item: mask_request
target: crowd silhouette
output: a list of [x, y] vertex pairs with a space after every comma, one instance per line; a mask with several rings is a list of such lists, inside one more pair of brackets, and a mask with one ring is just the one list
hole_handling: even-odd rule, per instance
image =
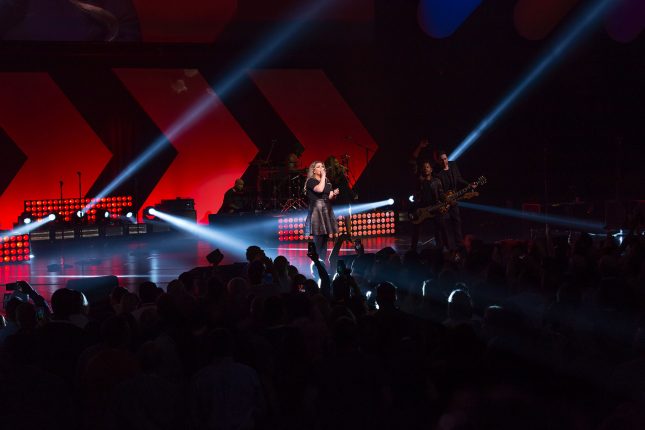
[[546, 241], [507, 241], [487, 243], [468, 237], [460, 259], [446, 258], [440, 249], [425, 249], [400, 255], [390, 247], [370, 255], [359, 248], [340, 265], [335, 253], [329, 272], [315, 253], [310, 255], [317, 281], [309, 274], [300, 274], [282, 255], [271, 261], [257, 245], [247, 248], [247, 262], [228, 266], [210, 266], [183, 273], [163, 289], [151, 282], [142, 282], [134, 292], [117, 286], [105, 300], [89, 304], [82, 293], [65, 287], [54, 292], [49, 305], [25, 282], [17, 286], [30, 300], [11, 299], [6, 306], [7, 323], [0, 331], [0, 425], [8, 429], [374, 429], [626, 429], [645, 428], [645, 243], [642, 235], [631, 234], [620, 243], [610, 236], [599, 240], [583, 233]]

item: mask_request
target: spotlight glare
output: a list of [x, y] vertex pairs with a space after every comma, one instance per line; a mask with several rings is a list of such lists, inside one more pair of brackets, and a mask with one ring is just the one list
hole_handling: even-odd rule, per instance
[[550, 68], [567, 53], [581, 37], [586, 30], [590, 30], [606, 13], [611, 7], [620, 2], [613, 0], [598, 0], [585, 10], [558, 36], [554, 40], [554, 44], [545, 53], [504, 97], [465, 138], [449, 156], [449, 160], [455, 161], [496, 122], [519, 98], [523, 94]]
[[414, 195], [410, 195], [408, 199], [410, 202], [414, 203], [415, 199], [414, 200]]
[[352, 214], [359, 214], [365, 212], [367, 212], [380, 207], [391, 205], [395, 202], [392, 198], [387, 200], [385, 200], [369, 203], [365, 203], [353, 205], [347, 205], [339, 207], [334, 209], [334, 212], [339, 215], [346, 215], [350, 214], [350, 209]]
[[240, 239], [238, 234], [232, 234], [227, 230], [219, 229], [200, 225], [194, 222], [150, 208], [149, 213], [170, 224], [177, 228], [193, 235], [212, 244], [219, 245], [223, 245], [227, 248], [241, 255], [246, 251], [248, 244]]
[[41, 226], [50, 222], [56, 219], [56, 215], [52, 213], [48, 216], [44, 218], [35, 221], [31, 220], [31, 222], [27, 223], [25, 221], [24, 225], [20, 226], [9, 232], [4, 233], [4, 235], [9, 236], [18, 236], [30, 233], [32, 231], [37, 229]]
[[[249, 71], [257, 68], [280, 48], [288, 42], [294, 40], [297, 32], [308, 24], [309, 21], [335, 0], [312, 0], [299, 9], [289, 13], [293, 18], [288, 26], [280, 25], [276, 26], [274, 34], [261, 40], [266, 41], [262, 45], [247, 55], [226, 74], [222, 80], [211, 85], [220, 99], [226, 95], [245, 79]], [[163, 135], [159, 137], [139, 156], [102, 190], [96, 196], [97, 200], [106, 196], [146, 164], [156, 157], [161, 150], [170, 146], [170, 141], [182, 134], [204, 116], [206, 112], [217, 107], [210, 96], [205, 96], [192, 106], [172, 124], [168, 128]], [[90, 201], [84, 209], [86, 211], [93, 207], [94, 203]]]
[[127, 218], [133, 218], [133, 213], [131, 212], [127, 212], [126, 217]]
[[155, 219], [155, 215], [151, 212], [155, 210], [154, 209], [152, 206], [147, 206], [149, 207], [144, 208], [142, 212], [142, 217], [146, 220], [153, 220]]
[[80, 210], [76, 212], [76, 216], [79, 218], [82, 218], [85, 214], [86, 213]]
[[27, 217], [25, 219], [24, 217], [23, 223], [27, 225], [31, 223], [32, 222], [31, 218]]
[[603, 231], [604, 227], [603, 222], [584, 220], [571, 217], [526, 212], [514, 209], [478, 204], [463, 201], [458, 204], [464, 208], [472, 209], [525, 220], [541, 223], [547, 223], [584, 231]]

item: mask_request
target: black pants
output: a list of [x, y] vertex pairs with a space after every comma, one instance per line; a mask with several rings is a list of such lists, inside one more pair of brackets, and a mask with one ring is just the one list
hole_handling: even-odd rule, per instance
[[326, 260], [327, 249], [328, 235], [314, 235], [313, 238], [314, 243], [316, 247], [316, 250], [318, 254], [320, 259], [324, 261]]
[[456, 205], [451, 206], [445, 216], [446, 220], [447, 233], [449, 238], [453, 244], [452, 247], [449, 244], [449, 250], [455, 250], [458, 245], [462, 243], [463, 235], [461, 225], [460, 213], [458, 205], [454, 204]]

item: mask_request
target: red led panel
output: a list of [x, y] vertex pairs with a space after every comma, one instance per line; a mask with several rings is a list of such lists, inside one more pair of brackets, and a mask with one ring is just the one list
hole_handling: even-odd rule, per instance
[[250, 73], [255, 83], [281, 118], [305, 148], [302, 158], [305, 167], [315, 160], [324, 161], [330, 154], [340, 158], [344, 155], [350, 156], [349, 165], [353, 178], [358, 179], [367, 165], [368, 161], [378, 149], [377, 144], [322, 70], [298, 69], [279, 69], [275, 70], [257, 70]]
[[0, 264], [26, 262], [30, 260], [31, 249], [30, 246], [29, 237], [26, 233], [25, 235], [11, 236], [2, 236], [0, 242]]
[[[396, 217], [394, 211], [378, 211], [374, 212], [352, 215], [352, 237], [375, 237], [392, 235], [396, 233], [395, 221]], [[279, 241], [296, 241], [311, 240], [312, 236], [304, 236], [304, 229], [305, 217], [293, 218], [289, 218], [285, 217], [278, 220], [278, 237]], [[347, 233], [346, 225], [344, 216], [338, 216], [339, 234]]]
[[179, 197], [194, 199], [198, 222], [207, 223], [209, 214], [217, 212], [221, 206], [225, 192], [233, 186], [235, 179], [241, 177], [258, 151], [256, 147], [201, 75], [197, 72], [187, 74], [184, 70], [152, 69], [120, 69], [115, 72], [151, 118], [166, 135], [198, 105], [202, 105], [204, 110], [195, 121], [185, 124], [180, 131], [169, 137], [178, 154], [142, 206], [155, 206], [163, 199], [172, 199]]
[[112, 156], [66, 97], [46, 73], [0, 73], [0, 126], [28, 158], [0, 197], [0, 228], [9, 229], [21, 213], [25, 197], [37, 190], [44, 195], [59, 196], [59, 180], [64, 182], [66, 191], [71, 193], [77, 183], [76, 171], [82, 171], [85, 188], [92, 185]]

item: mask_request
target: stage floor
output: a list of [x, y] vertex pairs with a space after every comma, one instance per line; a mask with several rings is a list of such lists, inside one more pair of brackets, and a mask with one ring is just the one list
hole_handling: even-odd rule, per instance
[[[166, 285], [182, 273], [198, 266], [208, 266], [206, 255], [219, 246], [225, 257], [221, 265], [245, 261], [244, 249], [231, 249], [179, 234], [170, 234], [153, 237], [143, 237], [128, 241], [110, 240], [92, 243], [64, 242], [42, 246], [33, 247], [34, 259], [26, 263], [4, 265], [0, 266], [0, 292], [4, 293], [5, 284], [19, 280], [27, 281], [42, 295], [48, 300], [55, 290], [65, 286], [68, 280], [97, 276], [114, 275], [118, 277], [120, 285], [131, 290], [143, 281], [150, 280], [165, 289]], [[307, 242], [289, 243], [280, 242], [276, 239], [247, 244], [261, 246], [271, 258], [283, 255], [304, 274], [309, 275], [310, 259], [306, 256]], [[375, 252], [389, 245], [402, 254], [409, 249], [409, 238], [405, 236], [387, 236], [389, 237], [366, 238], [362, 241], [367, 252]], [[354, 253], [354, 249], [347, 243], [341, 250], [341, 254]]]

